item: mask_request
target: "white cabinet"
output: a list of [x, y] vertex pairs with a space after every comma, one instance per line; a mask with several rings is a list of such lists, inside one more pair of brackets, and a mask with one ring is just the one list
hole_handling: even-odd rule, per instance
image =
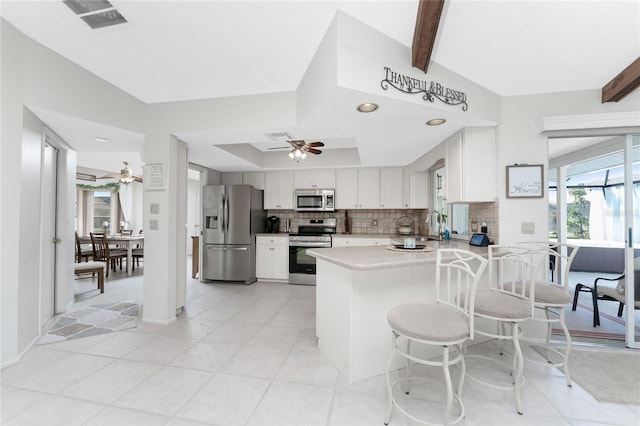
[[267, 172], [265, 175], [264, 198], [264, 209], [293, 209], [293, 172]]
[[355, 237], [354, 237], [333, 236], [332, 239], [332, 247], [342, 247], [355, 246], [360, 245], [359, 243], [359, 239]]
[[364, 168], [362, 169], [358, 169], [358, 208], [369, 209], [373, 209], [380, 208], [380, 173], [378, 168]]
[[357, 169], [338, 169], [336, 172], [336, 209], [352, 209], [358, 207], [358, 200]]
[[377, 168], [364, 168], [360, 169], [338, 169], [336, 172], [336, 209], [353, 209], [357, 208], [368, 209], [375, 209], [380, 208], [380, 170]]
[[242, 183], [245, 184], [250, 185], [258, 189], [264, 190], [265, 182], [264, 172], [244, 172], [242, 176]]
[[450, 203], [459, 202], [490, 202], [495, 200], [496, 194], [495, 147], [495, 129], [491, 127], [474, 127], [463, 129], [445, 141], [445, 165], [446, 201]]
[[256, 275], [258, 279], [281, 280], [288, 280], [288, 259], [289, 253], [288, 240], [288, 236], [256, 236]]
[[418, 208], [422, 209], [429, 208], [429, 172], [426, 170], [421, 171], [407, 172], [407, 176], [405, 180], [405, 193], [409, 200], [408, 207], [411, 208]]
[[332, 247], [338, 247], [361, 246], [385, 246], [390, 245], [390, 241], [389, 237], [368, 237], [346, 236], [334, 236], [332, 239]]
[[334, 169], [326, 169], [324, 170], [296, 170], [294, 173], [294, 188], [296, 189], [303, 188], [301, 189], [310, 188], [326, 188], [331, 189], [335, 188], [336, 182]]
[[405, 205], [404, 176], [404, 172], [403, 168], [382, 168], [380, 171], [380, 203], [379, 207], [383, 209], [396, 209], [408, 207], [408, 201]]

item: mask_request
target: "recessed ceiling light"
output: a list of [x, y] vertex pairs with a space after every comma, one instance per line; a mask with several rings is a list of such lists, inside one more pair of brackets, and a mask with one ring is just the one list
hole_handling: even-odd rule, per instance
[[446, 122], [446, 119], [442, 118], [435, 118], [427, 121], [426, 124], [430, 126], [435, 126], [440, 125]]
[[372, 112], [378, 109], [378, 105], [374, 103], [363, 103], [357, 107], [357, 110], [365, 113]]
[[110, 139], [102, 137], [96, 137], [94, 138], [95, 142], [102, 142], [100, 143], [106, 142], [110, 142]]

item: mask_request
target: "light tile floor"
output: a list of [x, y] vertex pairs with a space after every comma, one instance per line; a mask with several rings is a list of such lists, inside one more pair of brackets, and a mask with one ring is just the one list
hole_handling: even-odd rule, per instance
[[[381, 376], [350, 385], [317, 347], [315, 336], [315, 288], [266, 282], [250, 285], [203, 284], [188, 277], [188, 304], [176, 323], [166, 326], [140, 323], [137, 329], [30, 348], [19, 363], [3, 370], [1, 376], [1, 424], [10, 425], [382, 425], [387, 406], [385, 378]], [[527, 365], [525, 372], [527, 381], [523, 390], [524, 416], [516, 414], [512, 392], [491, 390], [470, 380], [466, 381], [463, 395], [466, 409], [465, 425], [639, 425], [640, 407], [598, 402], [576, 384], [570, 389], [557, 369]], [[126, 279], [114, 277], [107, 281], [105, 294], [86, 293], [78, 304], [87, 305], [116, 300], [141, 301], [142, 278], [138, 269], [135, 275]], [[418, 414], [431, 409], [411, 398], [403, 397], [404, 403]], [[415, 424], [395, 411], [390, 425], [411, 425]], [[411, 396], [426, 393], [438, 401], [441, 392], [429, 388], [417, 389]], [[490, 351], [494, 344], [490, 342], [472, 348], [481, 353]]]

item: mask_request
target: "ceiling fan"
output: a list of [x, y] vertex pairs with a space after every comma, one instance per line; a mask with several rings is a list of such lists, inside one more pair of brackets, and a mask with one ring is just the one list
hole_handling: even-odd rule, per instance
[[142, 177], [134, 175], [132, 171], [129, 166], [129, 162], [123, 161], [125, 168], [121, 169], [120, 173], [111, 173], [104, 176], [99, 177], [96, 179], [119, 179], [120, 182], [126, 185], [134, 181], [142, 183], [143, 181]]
[[[291, 150], [288, 155], [292, 160], [298, 161], [307, 157], [307, 153], [316, 154], [320, 154], [323, 152], [316, 148], [324, 146], [324, 143], [319, 141], [313, 142], [307, 142], [303, 140], [291, 140], [287, 142], [291, 145]], [[290, 147], [277, 147], [275, 148], [268, 148], [271, 149], [285, 149]]]

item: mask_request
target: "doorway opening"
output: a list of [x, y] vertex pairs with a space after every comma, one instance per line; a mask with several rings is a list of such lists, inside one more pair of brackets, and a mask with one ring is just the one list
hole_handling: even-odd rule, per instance
[[[640, 310], [634, 309], [640, 299], [639, 282], [634, 282], [634, 258], [640, 257], [640, 214], [637, 207], [640, 200], [640, 135], [614, 135], [608, 136], [560, 138], [549, 139], [549, 238], [578, 245], [579, 250], [570, 271], [570, 285], [572, 297], [576, 293], [576, 310], [567, 310], [567, 322], [573, 337], [589, 342], [615, 346], [637, 347], [640, 336]], [[619, 302], [604, 297], [593, 299], [590, 289], [603, 294], [609, 291], [617, 291], [618, 299], [626, 302], [619, 316]], [[583, 292], [574, 292], [576, 286], [583, 288]], [[625, 275], [623, 280], [615, 279]]]

